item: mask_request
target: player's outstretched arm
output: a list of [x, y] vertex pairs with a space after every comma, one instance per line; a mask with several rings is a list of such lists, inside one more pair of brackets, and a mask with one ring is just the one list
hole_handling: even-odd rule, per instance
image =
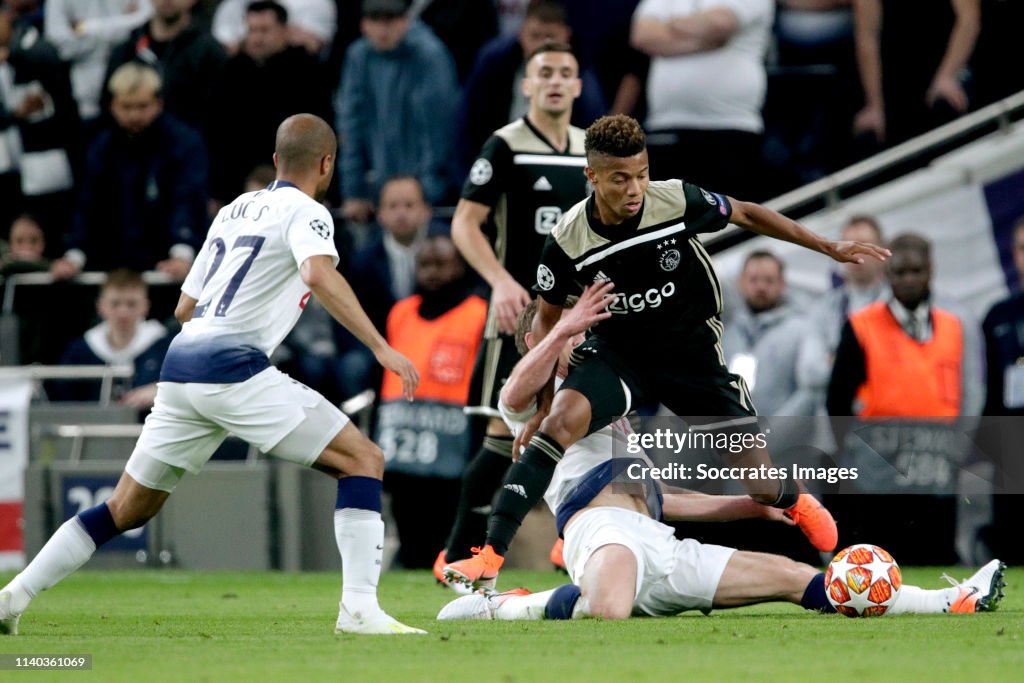
[[571, 338], [584, 332], [593, 325], [612, 316], [606, 309], [612, 297], [610, 293], [615, 285], [606, 281], [587, 288], [574, 307], [563, 314], [561, 308], [548, 303], [541, 299], [538, 306], [539, 326], [552, 319], [557, 320], [550, 332], [519, 361], [512, 371], [501, 392], [502, 403], [514, 412], [522, 412], [528, 409], [548, 383], [554, 372], [562, 349]]
[[792, 525], [796, 523], [784, 515], [784, 510], [758, 503], [748, 496], [728, 496], [712, 495], [672, 488], [672, 492], [668, 492], [669, 487], [662, 487], [667, 490], [663, 498], [663, 516], [668, 521], [717, 522], [735, 521], [743, 519], [760, 518]]
[[867, 257], [883, 261], [892, 254], [888, 249], [864, 242], [846, 241], [831, 241], [812, 232], [800, 224], [771, 209], [755, 203], [741, 201], [729, 198], [732, 207], [731, 222], [753, 232], [785, 241], [791, 242], [826, 255], [839, 262], [863, 263]]
[[401, 377], [405, 397], [411, 401], [419, 380], [419, 375], [414, 365], [391, 347], [377, 330], [366, 314], [348, 283], [335, 268], [331, 257], [326, 255], [314, 255], [305, 260], [299, 269], [302, 279], [329, 313], [342, 325], [371, 350], [382, 366]]
[[495, 308], [499, 330], [506, 334], [514, 334], [517, 316], [530, 301], [532, 297], [508, 272], [498, 260], [482, 228], [492, 209], [484, 204], [462, 198], [458, 203], [452, 222], [452, 239], [461, 254], [471, 266], [488, 284], [492, 289], [491, 305]]

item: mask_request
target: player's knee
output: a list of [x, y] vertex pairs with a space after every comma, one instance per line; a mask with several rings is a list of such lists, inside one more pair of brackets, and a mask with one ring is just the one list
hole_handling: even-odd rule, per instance
[[589, 612], [591, 616], [604, 619], [613, 620], [620, 620], [630, 618], [632, 611], [632, 601], [616, 596], [602, 595], [588, 597]]
[[579, 415], [558, 412], [548, 415], [542, 422], [539, 430], [564, 446], [576, 441], [585, 431], [587, 426], [584, 421]]
[[383, 477], [385, 462], [384, 454], [381, 448], [371, 441], [369, 445], [366, 449], [361, 458], [361, 464], [365, 474], [370, 474], [378, 479]]

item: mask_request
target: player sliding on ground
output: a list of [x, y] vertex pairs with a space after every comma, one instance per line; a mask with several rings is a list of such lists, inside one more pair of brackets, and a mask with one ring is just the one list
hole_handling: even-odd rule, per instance
[[[573, 583], [533, 595], [522, 589], [499, 593], [486, 588], [454, 600], [442, 609], [437, 619], [568, 619], [591, 616], [618, 620], [634, 615], [667, 616], [690, 610], [735, 607], [769, 601], [790, 602], [810, 610], [835, 612], [826, 595], [823, 572], [779, 555], [747, 552], [675, 537], [673, 529], [659, 521], [723, 521], [754, 517], [794, 523], [779, 509], [761, 505], [744, 496], [712, 496], [695, 493], [662, 493], [656, 481], [646, 478], [643, 490], [627, 491], [633, 484], [611, 483], [635, 459], [613, 457], [616, 439], [623, 445], [630, 429], [623, 419], [589, 435], [569, 447], [558, 464], [545, 496], [565, 540], [564, 559]], [[608, 283], [589, 287], [572, 310], [566, 312], [540, 343], [536, 340], [535, 303], [522, 312], [516, 346], [530, 349], [513, 371], [501, 394], [500, 408], [512, 432], [518, 434], [537, 409], [535, 396], [555, 368], [558, 379], [565, 378], [570, 353], [585, 329], [609, 315], [604, 309], [612, 288]], [[994, 559], [964, 582], [942, 590], [927, 590], [905, 584], [889, 613], [961, 613], [994, 610], [1002, 596], [1004, 564]]]
[[142, 526], [158, 512], [185, 472], [198, 473], [230, 431], [270, 455], [321, 470], [338, 479], [335, 534], [343, 565], [343, 588], [335, 632], [378, 634], [424, 634], [393, 619], [378, 606], [377, 596], [384, 532], [381, 509], [382, 452], [324, 397], [270, 366], [269, 356], [295, 325], [311, 291], [337, 321], [373, 350], [378, 361], [401, 378], [405, 395], [410, 400], [420, 378], [412, 364], [387, 344], [367, 317], [345, 279], [334, 269], [339, 259], [333, 240], [333, 220], [321, 203], [333, 176], [338, 141], [322, 118], [296, 114], [278, 127], [274, 157], [278, 178], [264, 190], [243, 194], [219, 212], [184, 284], [175, 315], [184, 325], [169, 347], [162, 369], [154, 408], [110, 500], [65, 521], [29, 565], [0, 591], [0, 633], [17, 634], [19, 618], [30, 601], [84, 564], [101, 544], [128, 530]]
[[[721, 350], [722, 293], [710, 259], [697, 235], [722, 229], [731, 222], [754, 232], [799, 244], [843, 262], [862, 262], [865, 257], [884, 259], [889, 251], [863, 242], [829, 242], [768, 208], [716, 194], [679, 180], [649, 182], [646, 137], [635, 119], [620, 115], [600, 118], [585, 133], [586, 175], [595, 192], [564, 214], [548, 237], [538, 266], [536, 286], [540, 299], [534, 335], [539, 343], [555, 325], [566, 302], [593, 282], [610, 281], [616, 284], [607, 306], [613, 315], [599, 324], [573, 354], [569, 375], [556, 394], [551, 383], [542, 386], [539, 407], [516, 441], [528, 446], [508, 473], [494, 504], [485, 545], [475, 556], [446, 566], [447, 579], [473, 585], [495, 578], [508, 547], [527, 512], [540, 500], [564, 451], [579, 440], [629, 413], [642, 398], [662, 403], [675, 414], [686, 417], [692, 429], [727, 435], [757, 431], [756, 414], [743, 379], [727, 370]], [[792, 479], [781, 481], [743, 481], [754, 500], [786, 511], [817, 549], [832, 552], [839, 538], [831, 515]], [[771, 465], [765, 448], [751, 448], [738, 455], [720, 451], [730, 466]]]

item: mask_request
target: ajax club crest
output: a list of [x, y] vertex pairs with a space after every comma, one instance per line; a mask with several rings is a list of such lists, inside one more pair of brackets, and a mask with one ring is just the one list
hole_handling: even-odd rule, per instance
[[660, 266], [664, 271], [669, 272], [674, 271], [679, 265], [681, 258], [680, 252], [673, 247], [669, 248], [676, 243], [675, 239], [662, 241], [656, 246], [659, 252], [658, 261]]

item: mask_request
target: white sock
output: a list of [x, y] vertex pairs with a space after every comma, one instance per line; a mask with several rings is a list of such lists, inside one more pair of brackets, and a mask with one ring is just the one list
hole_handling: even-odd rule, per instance
[[932, 614], [948, 612], [949, 607], [959, 594], [959, 587], [935, 590], [928, 590], [915, 586], [905, 584], [901, 587], [899, 597], [889, 611], [890, 614]]
[[[549, 590], [524, 596], [512, 596], [506, 599], [494, 613], [497, 620], [544, 620], [547, 603], [556, 589]], [[580, 619], [589, 617], [589, 604], [584, 596], [579, 596], [573, 609], [572, 619]]]
[[38, 593], [51, 587], [72, 573], [88, 561], [96, 549], [95, 544], [76, 516], [67, 521], [55, 532], [29, 565], [2, 590], [12, 592], [11, 610], [16, 614], [21, 614], [31, 601]]
[[366, 615], [381, 611], [376, 597], [383, 552], [384, 524], [379, 512], [355, 508], [335, 509], [334, 519], [336, 538], [342, 561], [343, 583], [341, 605], [352, 615], [359, 613]]
[[554, 589], [523, 596], [509, 596], [494, 613], [497, 620], [541, 620], [545, 618], [545, 609], [550, 598], [555, 591]]

